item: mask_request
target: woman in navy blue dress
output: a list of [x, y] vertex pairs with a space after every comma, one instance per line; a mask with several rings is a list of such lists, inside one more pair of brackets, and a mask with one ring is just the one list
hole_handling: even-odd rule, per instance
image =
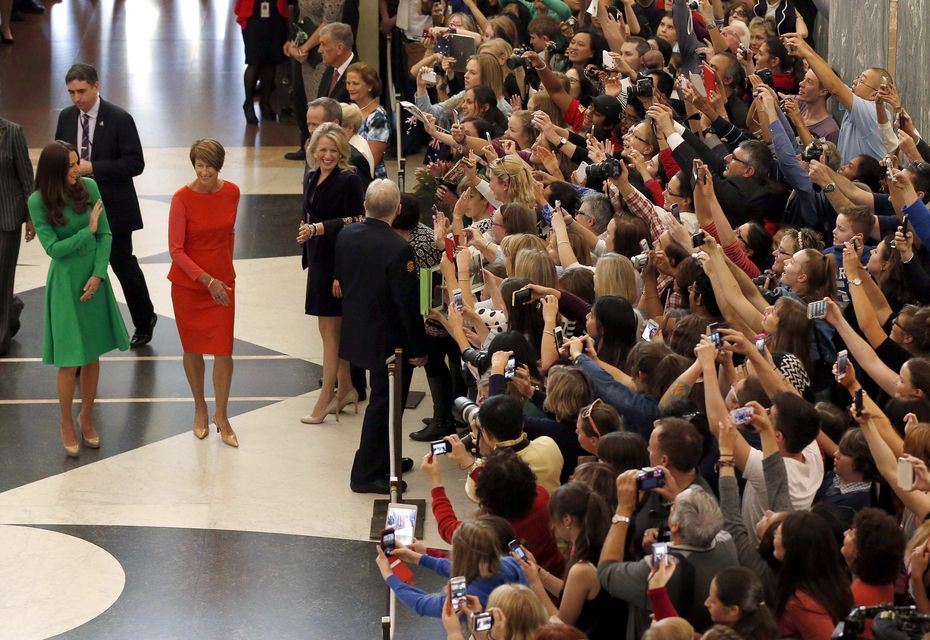
[[[303, 246], [303, 267], [308, 270], [305, 309], [307, 315], [317, 316], [323, 345], [323, 379], [321, 393], [312, 412], [301, 419], [303, 423], [318, 424], [330, 413], [335, 413], [337, 422], [340, 408], [359, 400], [351, 381], [348, 362], [339, 359], [338, 353], [341, 322], [341, 302], [333, 293], [336, 233], [317, 234], [314, 224], [332, 220], [364, 217], [364, 183], [348, 163], [351, 153], [347, 138], [339, 125], [325, 123], [315, 130], [309, 144], [307, 154], [313, 170], [307, 175], [304, 193], [304, 214], [298, 237]], [[339, 395], [334, 391], [338, 382]]]

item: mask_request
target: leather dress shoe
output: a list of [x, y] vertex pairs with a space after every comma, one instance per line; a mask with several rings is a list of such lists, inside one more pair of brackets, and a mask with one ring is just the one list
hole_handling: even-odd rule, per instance
[[449, 421], [433, 420], [429, 425], [418, 431], [413, 432], [409, 436], [411, 440], [422, 442], [426, 442], [438, 440], [454, 433], [455, 433], [455, 424]]
[[[351, 490], [356, 493], [367, 493], [390, 494], [390, 482], [386, 478], [382, 480], [377, 480], [361, 484], [350, 484]], [[407, 484], [405, 481], [401, 481], [402, 492], [407, 492]]]
[[158, 316], [154, 314], [149, 324], [147, 327], [137, 328], [130, 342], [130, 348], [136, 348], [141, 347], [147, 344], [152, 340], [154, 328], [157, 322]]
[[306, 150], [302, 147], [296, 151], [288, 152], [284, 154], [285, 159], [296, 161], [306, 161]]

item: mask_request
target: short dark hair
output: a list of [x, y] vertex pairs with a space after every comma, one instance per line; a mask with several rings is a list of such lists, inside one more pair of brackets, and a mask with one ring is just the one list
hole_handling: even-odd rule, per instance
[[617, 474], [633, 469], [639, 469], [649, 465], [648, 445], [642, 436], [635, 432], [625, 431], [617, 431], [605, 435], [598, 441], [597, 454], [598, 459], [612, 467]]
[[553, 182], [549, 186], [549, 202], [553, 207], [557, 200], [561, 202], [563, 209], [574, 216], [576, 213], [581, 203], [581, 199], [574, 187], [570, 183], [558, 180]]
[[813, 405], [798, 395], [788, 392], [780, 392], [772, 395], [772, 404], [777, 410], [776, 422], [775, 427], [783, 435], [785, 451], [794, 454], [799, 453], [815, 439], [820, 429], [820, 417]]
[[739, 148], [743, 149], [746, 154], [746, 158], [744, 163], [754, 168], [757, 175], [767, 175], [773, 162], [773, 155], [767, 144], [758, 140], [748, 140], [740, 143]]
[[694, 470], [700, 461], [703, 448], [703, 440], [697, 429], [689, 422], [681, 418], [667, 417], [658, 420], [655, 429], [661, 429], [657, 435], [657, 444], [662, 454], [668, 457], [670, 467], [681, 472], [688, 472]]
[[864, 508], [856, 513], [852, 525], [855, 532], [855, 541], [856, 555], [850, 566], [852, 573], [864, 583], [875, 586], [889, 585], [895, 581], [900, 571], [906, 543], [904, 534], [894, 517], [879, 509], [873, 508]]
[[392, 222], [392, 228], [407, 231], [413, 230], [419, 222], [419, 203], [417, 197], [410, 193], [405, 192], [400, 195], [401, 210]]
[[508, 395], [496, 395], [488, 398], [481, 406], [479, 412], [479, 421], [482, 429], [488, 432], [498, 441], [506, 441], [518, 439], [523, 431], [523, 416], [521, 403]]
[[923, 162], [914, 162], [906, 167], [913, 175], [912, 181], [914, 186], [915, 191], [921, 191], [925, 194], [922, 200], [926, 205], [930, 200], [930, 164]]
[[96, 85], [99, 81], [97, 70], [91, 65], [84, 63], [76, 63], [69, 68], [65, 80], [66, 84], [76, 80], [86, 82], [91, 85]]
[[694, 291], [696, 295], [700, 297], [702, 306], [706, 308], [708, 313], [713, 317], [721, 317], [721, 312], [717, 303], [711, 280], [703, 269], [694, 282]]
[[864, 434], [860, 428], [850, 428], [843, 434], [838, 443], [838, 450], [851, 458], [854, 472], [861, 473], [865, 481], [875, 480], [878, 476], [877, 468]]
[[530, 511], [536, 498], [536, 477], [529, 465], [512, 450], [504, 448], [495, 450], [485, 458], [484, 464], [476, 481], [475, 490], [480, 506], [487, 512], [509, 519], [522, 517]]

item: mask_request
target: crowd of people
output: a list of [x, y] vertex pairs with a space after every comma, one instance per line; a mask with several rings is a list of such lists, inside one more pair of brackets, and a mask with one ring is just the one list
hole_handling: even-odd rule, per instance
[[[856, 606], [911, 605], [930, 615], [927, 595], [930, 435], [930, 252], [930, 148], [917, 131], [887, 69], [869, 66], [847, 85], [811, 43], [817, 7], [797, 0], [665, 0], [498, 2], [425, 2], [424, 52], [409, 64], [414, 117], [432, 140], [425, 161], [444, 168], [435, 181], [435, 208], [406, 196], [395, 224], [414, 246], [417, 264], [442, 282], [443, 301], [430, 301], [424, 350], [434, 415], [410, 438], [432, 444], [419, 466], [432, 485], [432, 512], [449, 551], [412, 544], [377, 550], [377, 568], [401, 601], [420, 615], [441, 618], [448, 638], [666, 638], [826, 639]], [[408, 583], [404, 564], [451, 578], [448, 588], [434, 595]], [[442, 477], [456, 467], [467, 472], [464, 490], [472, 504], [453, 504]], [[872, 638], [871, 619], [847, 622], [847, 633]]]
[[[415, 543], [377, 550], [376, 565], [399, 599], [420, 615], [441, 618], [448, 638], [541, 639], [829, 638], [854, 607], [909, 605], [930, 616], [930, 523], [930, 251], [930, 153], [885, 68], [868, 67], [847, 85], [810, 43], [818, 3], [807, 0], [455, 0], [419, 3], [399, 28], [395, 3], [379, 2], [382, 30], [403, 32], [411, 103], [409, 131], [391, 131], [379, 71], [353, 54], [352, 2], [298, 2], [312, 32], [282, 46], [306, 84], [293, 98], [307, 108], [301, 148], [288, 156], [308, 161], [298, 240], [308, 272], [305, 312], [317, 317], [323, 348], [323, 388], [305, 423], [318, 424], [369, 397], [350, 482], [353, 492], [388, 493], [386, 356], [402, 346], [412, 366], [425, 366], [433, 413], [410, 438], [431, 444], [419, 467], [431, 482], [432, 511], [448, 551]], [[120, 203], [114, 184], [141, 171], [141, 151], [110, 162], [89, 123], [106, 111], [94, 70], [77, 64], [66, 79], [76, 108], [62, 112], [58, 139], [43, 150], [28, 206], [36, 235], [53, 260], [46, 297], [45, 361], [59, 366], [63, 445], [70, 456], [78, 454], [70, 403], [79, 366], [83, 406], [78, 423], [87, 446], [100, 446], [90, 416], [101, 352], [130, 345], [106, 275], [107, 260], [136, 296], [134, 344], [150, 341], [155, 320], [131, 247], [134, 217], [110, 224], [101, 204]], [[203, 353], [217, 354], [214, 381], [219, 402], [232, 374], [233, 236], [238, 188], [218, 178], [224, 151], [215, 140], [199, 140], [190, 148], [196, 179], [175, 194], [171, 210], [172, 295], [195, 405], [194, 434], [207, 433]], [[430, 138], [426, 162], [441, 167], [432, 212], [384, 178], [388, 139], [420, 129]], [[257, 83], [263, 117], [269, 112], [266, 49], [248, 60], [245, 117], [252, 124]], [[404, 565], [422, 566], [452, 581], [433, 595], [412, 585]], [[466, 471], [464, 492], [472, 504], [453, 505], [443, 482], [443, 467]], [[249, 20], [284, 17], [285, 2], [255, 13], [253, 3], [239, 2], [236, 9], [249, 39]], [[417, 276], [435, 278], [441, 293], [423, 319]], [[20, 129], [0, 120], [0, 137], [21, 157]], [[226, 444], [239, 445], [219, 404], [215, 420]], [[139, 142], [128, 113], [107, 114]], [[85, 342], [62, 342], [76, 321]]]

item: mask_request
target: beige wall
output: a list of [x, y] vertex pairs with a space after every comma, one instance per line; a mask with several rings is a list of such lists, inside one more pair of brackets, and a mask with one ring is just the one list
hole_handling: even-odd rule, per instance
[[378, 0], [360, 0], [359, 13], [359, 25], [357, 39], [357, 46], [361, 60], [378, 69], [380, 53], [378, 49], [379, 37], [378, 25], [379, 21], [378, 8]]

